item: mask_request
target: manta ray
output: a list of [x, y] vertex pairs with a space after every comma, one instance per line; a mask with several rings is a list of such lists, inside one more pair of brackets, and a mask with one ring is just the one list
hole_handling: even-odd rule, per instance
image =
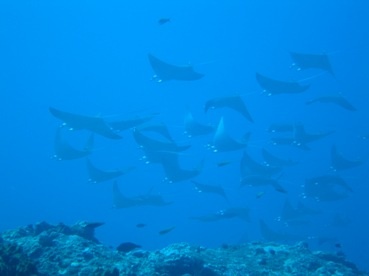
[[193, 217], [190, 218], [192, 219], [204, 222], [211, 222], [223, 220], [228, 219], [238, 218], [247, 222], [250, 222], [249, 212], [249, 208], [245, 207], [232, 207], [218, 211], [217, 212], [201, 216]]
[[281, 217], [282, 220], [289, 221], [299, 219], [308, 216], [321, 214], [321, 211], [318, 211], [307, 207], [300, 201], [298, 202], [297, 207], [292, 206], [292, 205], [288, 199], [287, 198], [283, 206]]
[[245, 135], [243, 140], [239, 141], [236, 140], [231, 137], [225, 132], [224, 121], [223, 117], [222, 116], [219, 123], [215, 134], [213, 138], [212, 147], [212, 149], [213, 147], [215, 152], [219, 152], [234, 151], [242, 149], [246, 147], [250, 136], [250, 132]]
[[247, 185], [253, 187], [268, 186], [272, 186], [277, 192], [284, 193], [284, 194], [288, 193], [287, 190], [280, 185], [278, 179], [275, 179], [270, 176], [265, 176], [255, 174], [257, 175], [247, 175], [243, 177], [242, 178], [240, 182], [241, 186], [243, 186]]
[[189, 180], [196, 177], [201, 173], [203, 165], [203, 161], [201, 161], [199, 165], [196, 167], [192, 169], [184, 169], [180, 164], [179, 158], [178, 154], [167, 153], [163, 153], [161, 156], [161, 164], [165, 174], [166, 178], [169, 182], [174, 183]]
[[151, 54], [148, 54], [148, 58], [151, 66], [155, 74], [152, 79], [158, 82], [162, 82], [172, 80], [187, 81], [200, 80], [204, 75], [200, 73], [194, 71], [193, 66], [189, 65], [182, 66], [172, 65], [161, 60]]
[[324, 103], [333, 104], [341, 107], [349, 111], [356, 111], [357, 109], [349, 102], [345, 98], [341, 96], [332, 95], [330, 96], [323, 96], [315, 98], [306, 102], [307, 106], [308, 105], [315, 103]]
[[265, 162], [267, 166], [276, 167], [286, 167], [295, 165], [299, 162], [288, 159], [283, 159], [272, 154], [264, 148], [262, 150], [262, 155]]
[[168, 202], [163, 199], [160, 195], [150, 195], [150, 193], [147, 195], [143, 195], [132, 197], [127, 197], [123, 195], [119, 189], [118, 185], [119, 184], [115, 181], [113, 185], [113, 206], [116, 208], [127, 208], [139, 206], [156, 206], [160, 207], [165, 206], [172, 204], [171, 202]]
[[[281, 125], [286, 128], [282, 131], [278, 131], [278, 133], [282, 132], [286, 136], [278, 137], [272, 137], [272, 142], [276, 145], [290, 145], [305, 150], [310, 150], [308, 144], [317, 140], [319, 140], [330, 135], [334, 133], [334, 131], [323, 132], [319, 133], [310, 133], [306, 132], [305, 127], [300, 123], [295, 124], [290, 124], [292, 125], [287, 124]], [[286, 127], [291, 128], [289, 131]]]
[[122, 139], [114, 130], [103, 118], [99, 117], [95, 117], [76, 114], [67, 112], [51, 107], [50, 106], [49, 110], [52, 115], [57, 118], [64, 122], [64, 125], [73, 130], [78, 130], [85, 129], [110, 139]]
[[249, 175], [257, 175], [265, 177], [269, 177], [276, 174], [281, 172], [283, 167], [279, 166], [271, 166], [260, 163], [251, 158], [251, 156], [245, 151], [244, 151], [240, 164], [241, 177], [245, 177]]
[[139, 126], [151, 120], [155, 117], [156, 114], [149, 114], [151, 115], [141, 116], [137, 116], [132, 118], [128, 118], [117, 121], [110, 122], [109, 124], [113, 129], [117, 131], [121, 131], [134, 128]]
[[142, 147], [144, 151], [157, 152], [179, 152], [187, 150], [190, 146], [191, 145], [178, 145], [174, 142], [168, 141], [170, 142], [154, 139], [145, 135], [140, 131], [138, 129], [134, 129], [133, 132], [133, 136], [136, 143]]
[[362, 160], [350, 160], [346, 158], [338, 151], [336, 146], [334, 144], [331, 149], [331, 167], [336, 171], [340, 171], [356, 167], [361, 165], [365, 162]]
[[304, 186], [304, 196], [313, 198], [318, 201], [334, 201], [341, 200], [347, 198], [352, 190], [348, 184], [340, 177], [336, 175], [322, 175], [324, 176], [314, 177], [306, 180]]
[[263, 238], [269, 241], [274, 241], [278, 242], [283, 241], [283, 242], [304, 240], [304, 238], [300, 236], [292, 234], [279, 232], [276, 231], [271, 229], [263, 220], [261, 220], [259, 221], [260, 231]]
[[63, 127], [58, 127], [56, 133], [54, 143], [55, 157], [59, 160], [72, 160], [82, 158], [87, 156], [91, 154], [94, 142], [94, 135], [92, 132], [91, 134], [86, 142], [86, 144], [84, 148], [83, 149], [79, 149], [75, 148], [63, 138], [62, 131]]
[[89, 182], [96, 183], [104, 182], [110, 180], [117, 178], [133, 170], [135, 168], [131, 167], [123, 169], [107, 170], [109, 171], [102, 170], [93, 165], [91, 161], [87, 158], [87, 167], [89, 178]]
[[224, 190], [221, 186], [209, 185], [200, 183], [192, 180], [191, 182], [195, 185], [195, 189], [200, 193], [206, 193], [215, 194], [220, 196], [227, 200], [228, 200], [227, 196]]
[[327, 54], [310, 54], [304, 53], [290, 52], [290, 55], [293, 61], [293, 66], [298, 68], [298, 70], [303, 70], [312, 68], [315, 69], [320, 69], [329, 73], [334, 76], [334, 74], [329, 58]]
[[212, 133], [214, 130], [215, 129], [211, 126], [199, 123], [200, 122], [195, 121], [191, 112], [188, 112], [186, 116], [185, 117], [184, 122], [185, 132], [189, 137], [196, 136], [206, 135]]
[[239, 113], [244, 117], [251, 122], [253, 122], [253, 119], [250, 114], [244, 102], [241, 97], [237, 95], [238, 96], [228, 96], [216, 98], [211, 99], [206, 102], [204, 109], [206, 113], [209, 109], [228, 108], [229, 108]]
[[307, 90], [310, 86], [309, 84], [303, 85], [297, 82], [286, 81], [282, 81], [270, 78], [259, 73], [256, 73], [256, 79], [259, 84], [268, 95], [289, 94], [295, 94], [303, 92]]
[[174, 140], [171, 135], [169, 131], [167, 126], [163, 123], [158, 123], [156, 124], [144, 125], [136, 128], [136, 130], [140, 131], [141, 132], [150, 132], [158, 134], [166, 139], [171, 142], [174, 142]]

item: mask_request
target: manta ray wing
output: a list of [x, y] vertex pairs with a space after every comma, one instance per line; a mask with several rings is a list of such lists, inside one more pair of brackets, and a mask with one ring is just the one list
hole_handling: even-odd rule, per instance
[[258, 73], [256, 73], [256, 77], [257, 81], [262, 88], [270, 95], [285, 94], [294, 94], [303, 92], [307, 90], [310, 86], [309, 84], [303, 85], [296, 82], [282, 81], [270, 78]]
[[193, 178], [197, 176], [201, 173], [202, 167], [202, 161], [201, 163], [197, 168], [191, 169], [183, 169], [180, 165], [178, 155], [170, 154], [165, 154], [167, 155], [162, 155], [161, 163], [165, 173], [167, 179], [171, 182], [179, 182], [188, 180]]
[[249, 137], [249, 134], [246, 134], [244, 141], [241, 142], [237, 141], [228, 135], [225, 131], [224, 122], [223, 118], [222, 116], [219, 123], [215, 134], [213, 138], [213, 143], [214, 151], [218, 152], [233, 151], [234, 151], [245, 148], [247, 145], [247, 141]]
[[333, 175], [325, 175], [316, 177], [305, 180], [304, 191], [304, 196], [311, 197], [319, 201], [334, 201], [341, 200], [347, 198], [352, 190], [348, 185], [341, 177]]
[[318, 102], [321, 103], [325, 103], [334, 104], [343, 108], [349, 111], [355, 111], [357, 110], [350, 102], [341, 96], [323, 96], [316, 98], [306, 102], [308, 105]]
[[117, 178], [134, 169], [131, 167], [126, 169], [122, 169], [110, 170], [108, 171], [102, 170], [93, 165], [91, 161], [87, 158], [87, 166], [89, 177], [89, 181], [94, 183], [98, 183], [103, 182]]
[[298, 69], [303, 70], [312, 68], [324, 70], [334, 76], [334, 74], [329, 58], [327, 54], [308, 54], [304, 53], [290, 52], [290, 55], [294, 63], [294, 64]]
[[333, 145], [331, 151], [331, 166], [334, 170], [339, 171], [340, 171], [356, 167], [361, 165], [365, 162], [361, 160], [350, 160], [346, 158], [340, 153], [335, 145]]
[[185, 130], [186, 134], [192, 137], [193, 136], [197, 136], [206, 135], [212, 133], [214, 130], [215, 129], [211, 126], [199, 123], [200, 122], [195, 121], [193, 117], [191, 112], [188, 112], [186, 116], [185, 117], [184, 122]]
[[154, 79], [158, 81], [158, 82], [162, 82], [172, 80], [190, 81], [195, 80], [201, 79], [204, 75], [200, 73], [194, 71], [192, 66], [178, 66], [169, 64], [159, 59], [151, 54], [148, 55], [150, 64], [152, 68], [155, 73]]
[[91, 134], [86, 144], [85, 148], [81, 150], [75, 148], [66, 141], [64, 139], [62, 136], [62, 127], [59, 127], [56, 132], [54, 143], [55, 157], [60, 160], [72, 160], [82, 158], [87, 156], [91, 153], [93, 145], [93, 134]]
[[82, 129], [90, 130], [91, 131], [107, 138], [114, 139], [121, 139], [121, 136], [115, 133], [113, 129], [107, 124], [103, 118], [97, 117], [93, 117], [76, 114], [63, 111], [50, 107], [49, 109], [51, 114], [55, 117], [63, 121], [69, 128], [77, 130]]
[[211, 109], [224, 108], [229, 108], [239, 113], [244, 117], [251, 122], [253, 122], [253, 119], [250, 114], [244, 102], [240, 96], [226, 96], [228, 97], [223, 97], [211, 99], [206, 102], [205, 107], [205, 112], [207, 112], [211, 107]]

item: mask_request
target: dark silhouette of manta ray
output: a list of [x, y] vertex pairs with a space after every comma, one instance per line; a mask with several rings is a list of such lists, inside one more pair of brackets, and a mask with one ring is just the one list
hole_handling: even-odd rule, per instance
[[288, 159], [283, 159], [272, 154], [264, 148], [262, 150], [262, 155], [265, 162], [268, 166], [275, 167], [283, 167], [296, 165], [299, 162]]
[[336, 171], [340, 171], [356, 167], [362, 165], [364, 162], [364, 160], [350, 160], [343, 156], [338, 150], [336, 146], [334, 144], [331, 149], [331, 167]]
[[103, 118], [99, 117], [95, 117], [76, 114], [63, 111], [57, 109], [50, 106], [49, 110], [52, 115], [57, 118], [64, 122], [67, 127], [74, 130], [78, 130], [85, 129], [105, 137], [112, 139], [121, 139], [121, 136], [115, 133], [115, 132]]
[[92, 163], [88, 158], [87, 161], [87, 166], [89, 177], [89, 181], [94, 183], [98, 183], [114, 179], [119, 177], [133, 170], [135, 168], [131, 167], [123, 169], [106, 170], [102, 170], [98, 168], [94, 165]]
[[290, 52], [290, 55], [293, 61], [293, 66], [297, 67], [300, 70], [310, 69], [311, 68], [320, 69], [329, 73], [334, 76], [334, 74], [329, 58], [327, 54], [310, 54], [304, 53]]
[[188, 112], [184, 120], [185, 132], [188, 136], [192, 137], [193, 136], [197, 136], [209, 134], [213, 132], [214, 131], [214, 127], [197, 122], [193, 117], [192, 113], [190, 112]]
[[251, 221], [250, 220], [249, 213], [249, 208], [245, 207], [232, 207], [225, 209], [209, 214], [201, 216], [191, 217], [191, 219], [197, 220], [203, 222], [210, 222], [223, 220], [228, 219], [238, 218], [247, 222]]
[[155, 114], [149, 114], [151, 115], [141, 116], [137, 116], [132, 118], [128, 118], [117, 121], [110, 122], [109, 124], [114, 130], [121, 131], [134, 128], [147, 122], [154, 118], [157, 115]]
[[197, 166], [195, 168], [189, 169], [182, 168], [179, 158], [178, 154], [167, 153], [163, 153], [161, 156], [161, 162], [160, 162], [164, 171], [166, 177], [169, 182], [174, 183], [188, 180], [193, 178], [197, 176], [202, 172], [203, 162], [203, 161]]
[[207, 101], [205, 105], [205, 112], [206, 112], [210, 109], [225, 108], [229, 108], [234, 110], [239, 113], [252, 123], [254, 121], [253, 120], [245, 104], [240, 96], [226, 96], [224, 97], [214, 98]]
[[341, 200], [347, 198], [352, 190], [350, 186], [340, 177], [335, 175], [322, 175], [322, 176], [310, 178], [311, 179], [306, 179], [304, 186], [304, 196], [313, 198], [319, 201], [334, 201]]
[[322, 212], [317, 210], [309, 208], [306, 206], [300, 201], [298, 202], [297, 207], [292, 206], [292, 205], [288, 199], [287, 198], [283, 206], [281, 217], [283, 220], [287, 221], [299, 219], [303, 217], [320, 214]]
[[294, 241], [302, 240], [305, 238], [304, 237], [288, 233], [280, 232], [278, 232], [272, 229], [262, 220], [260, 220], [259, 223], [260, 228], [260, 232], [263, 238], [269, 241]]
[[263, 163], [260, 163], [254, 160], [247, 152], [248, 151], [244, 151], [240, 164], [240, 169], [242, 178], [243, 177], [245, 177], [249, 175], [257, 175], [266, 177], [270, 177], [281, 172], [282, 171], [282, 167], [281, 166], [277, 166], [267, 165]]
[[303, 92], [307, 90], [310, 86], [309, 84], [303, 85], [297, 82], [286, 81], [282, 81], [267, 77], [261, 74], [257, 73], [256, 74], [256, 79], [259, 84], [264, 90], [264, 91], [268, 93], [268, 95], [287, 94], [295, 94]]
[[171, 203], [172, 202], [167, 202], [159, 195], [151, 195], [150, 193], [146, 195], [142, 195], [133, 197], [127, 197], [123, 195], [119, 189], [118, 185], [119, 184], [115, 181], [113, 185], [113, 204], [115, 208], [127, 208], [139, 206], [156, 206], [160, 207], [170, 205]]
[[69, 143], [66, 141], [62, 134], [62, 131], [63, 127], [58, 127], [56, 133], [54, 143], [54, 147], [55, 153], [54, 157], [58, 159], [59, 160], [72, 160], [82, 158], [87, 156], [91, 154], [93, 146], [94, 140], [94, 135], [92, 132], [88, 139], [83, 149], [78, 149], [74, 147]]
[[319, 102], [320, 103], [327, 103], [334, 104], [343, 108], [350, 111], [356, 111], [357, 109], [347, 100], [343, 97], [338, 95], [339, 96], [335, 96], [333, 95], [331, 96], [323, 96], [315, 98], [306, 102], [307, 106], [308, 105]]
[[224, 190], [221, 186], [211, 185], [209, 185], [197, 182], [198, 181], [191, 181], [195, 186], [196, 190], [200, 193], [206, 193], [215, 194], [220, 196], [227, 200], [228, 200], [227, 196]]
[[155, 73], [152, 79], [158, 82], [162, 82], [171, 80], [190, 81], [201, 79], [204, 75], [200, 73], [195, 72], [191, 65], [179, 66], [170, 64], [163, 61], [159, 59], [151, 54], [148, 54], [149, 61], [152, 68]]
[[241, 141], [238, 141], [232, 138], [225, 130], [223, 116], [220, 120], [219, 124], [218, 124], [216, 132], [213, 138], [212, 147], [214, 150], [214, 152], [219, 152], [234, 151], [242, 149], [246, 147], [250, 136], [250, 133], [245, 134], [245, 135]]

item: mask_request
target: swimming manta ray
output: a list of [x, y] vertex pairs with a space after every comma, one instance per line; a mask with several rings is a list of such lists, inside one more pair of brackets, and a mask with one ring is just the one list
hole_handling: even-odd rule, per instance
[[312, 68], [316, 69], [320, 69], [329, 73], [334, 76], [334, 74], [329, 58], [327, 54], [308, 54], [304, 53], [290, 52], [290, 55], [293, 61], [293, 66], [297, 67], [299, 71], [300, 70], [303, 70]]
[[349, 102], [344, 98], [343, 97], [338, 95], [338, 96], [333, 95], [331, 96], [322, 96], [311, 100], [306, 102], [307, 106], [308, 105], [319, 102], [320, 103], [328, 103], [336, 105], [341, 107], [349, 111], [356, 111], [357, 109]]
[[196, 177], [201, 173], [203, 165], [203, 161], [196, 167], [192, 169], [184, 169], [180, 164], [178, 154], [164, 153], [161, 156], [161, 164], [163, 168], [166, 178], [169, 182], [174, 183], [189, 180]]
[[271, 124], [268, 130], [271, 133], [290, 132], [293, 132], [295, 128], [295, 124], [287, 123], [274, 123], [272, 124]]
[[356, 167], [361, 165], [365, 162], [362, 160], [350, 160], [346, 158], [338, 151], [336, 146], [334, 145], [333, 144], [331, 151], [331, 167], [336, 171], [340, 171]]
[[335, 201], [347, 198], [352, 190], [349, 186], [341, 177], [334, 175], [322, 175], [324, 176], [314, 177], [306, 180], [304, 186], [304, 196], [313, 198], [319, 201]]
[[184, 119], [185, 133], [189, 136], [191, 137], [194, 136], [206, 135], [212, 133], [214, 130], [215, 129], [211, 126], [199, 123], [200, 122], [195, 121], [193, 117], [191, 112], [188, 112]]
[[300, 124], [295, 124], [294, 138], [298, 146], [300, 144], [304, 145], [310, 143], [314, 141], [319, 140], [330, 135], [334, 133], [334, 131], [330, 131], [318, 133], [309, 133], [305, 131], [305, 129], [304, 125]]
[[296, 165], [298, 162], [291, 160], [287, 159], [283, 159], [276, 156], [272, 154], [264, 148], [262, 150], [262, 155], [264, 160], [267, 165], [267, 166], [276, 167], [286, 167]]
[[270, 78], [258, 73], [256, 73], [256, 79], [259, 84], [268, 95], [287, 94], [294, 94], [303, 92], [307, 90], [307, 89], [311, 86], [307, 84], [305, 85], [299, 84], [298, 82], [282, 81]]
[[206, 113], [209, 109], [228, 108], [229, 108], [239, 113], [244, 117], [251, 122], [253, 122], [253, 120], [244, 102], [241, 97], [237, 95], [238, 96], [228, 96], [211, 99], [206, 102], [205, 107], [205, 111]]
[[247, 222], [250, 222], [249, 212], [249, 208], [245, 207], [230, 207], [230, 208], [218, 211], [218, 212], [201, 216], [193, 217], [190, 218], [192, 219], [204, 222], [211, 222], [223, 220], [228, 219], [238, 218]]
[[215, 194], [220, 196], [227, 200], [228, 200], [227, 196], [224, 190], [221, 186], [209, 185], [200, 183], [192, 180], [191, 182], [195, 185], [195, 189], [200, 193], [206, 193]]
[[167, 202], [159, 195], [143, 195], [132, 197], [127, 197], [123, 195], [119, 189], [118, 185], [119, 184], [115, 181], [113, 185], [113, 204], [114, 208], [127, 208], [139, 206], [155, 206], [159, 207], [166, 206], [171, 204], [171, 202]]
[[58, 127], [56, 133], [54, 143], [55, 157], [59, 160], [72, 160], [82, 158], [87, 156], [91, 154], [93, 146], [94, 140], [94, 135], [92, 132], [86, 143], [85, 147], [82, 149], [77, 149], [75, 148], [65, 140], [62, 136], [62, 131], [63, 127]]
[[96, 183], [98, 183], [114, 179], [119, 177], [133, 170], [133, 166], [125, 169], [118, 169], [105, 171], [100, 169], [93, 165], [91, 161], [88, 158], [86, 162], [89, 176], [89, 182]]
[[162, 82], [172, 80], [189, 81], [201, 79], [204, 75], [200, 73], [195, 72], [192, 66], [188, 65], [184, 66], [171, 65], [159, 59], [151, 54], [148, 54], [149, 61], [152, 68], [155, 73], [153, 79], [158, 82]]
[[[334, 131], [331, 131], [319, 133], [310, 133], [306, 132], [304, 125], [303, 125], [299, 123], [297, 124], [291, 124], [293, 127], [291, 131], [278, 131], [287, 134], [287, 136], [279, 137], [273, 137], [271, 138], [272, 142], [276, 145], [290, 145], [305, 150], [310, 150], [308, 144], [314, 141], [319, 140], [330, 135], [334, 133]], [[286, 127], [290, 125], [284, 124], [285, 128]]]
[[144, 125], [136, 128], [136, 130], [140, 131], [141, 132], [151, 132], [156, 133], [167, 139], [169, 141], [174, 142], [174, 141], [169, 131], [167, 126], [163, 123], [160, 123], [156, 124]]
[[321, 212], [307, 207], [301, 202], [299, 200], [297, 207], [292, 206], [292, 205], [288, 199], [286, 199], [282, 210], [281, 219], [288, 221], [299, 219], [303, 217], [321, 214]]
[[246, 147], [251, 133], [247, 133], [242, 141], [237, 141], [231, 137], [225, 132], [224, 121], [223, 117], [222, 116], [219, 123], [215, 134], [213, 138], [212, 147], [213, 147], [215, 152], [219, 152], [234, 151], [242, 149]]
[[131, 118], [127, 118], [122, 120], [110, 122], [109, 124], [113, 129], [117, 131], [121, 131], [134, 128], [134, 127], [138, 127], [138, 126], [143, 124], [151, 120], [155, 117], [156, 114], [149, 114], [151, 115], [142, 116], [138, 116]]
[[282, 167], [275, 166], [271, 166], [260, 163], [251, 158], [251, 156], [245, 151], [244, 151], [240, 164], [241, 177], [245, 177], [249, 175], [257, 175], [267, 177], [269, 177], [276, 174], [281, 172], [282, 171]]
[[260, 231], [263, 238], [269, 241], [274, 241], [278, 242], [283, 241], [283, 242], [296, 241], [303, 240], [304, 238], [300, 236], [292, 234], [279, 232], [276, 231], [271, 229], [263, 220], [261, 220], [259, 221]]
[[140, 131], [134, 128], [133, 132], [133, 136], [137, 144], [141, 146], [142, 147], [144, 151], [155, 152], [180, 152], [186, 150], [191, 146], [189, 145], [178, 145], [174, 142], [168, 142], [154, 139], [150, 137], [145, 135]]
[[253, 187], [268, 186], [272, 186], [277, 192], [284, 193], [284, 194], [288, 193], [287, 190], [280, 185], [278, 179], [275, 179], [270, 176], [266, 176], [255, 174], [257, 175], [247, 175], [243, 177], [242, 178], [240, 182], [241, 186], [243, 186], [247, 185]]
[[81, 115], [67, 112], [56, 109], [57, 108], [50, 107], [49, 110], [52, 115], [57, 118], [64, 122], [67, 127], [74, 130], [78, 130], [85, 129], [110, 139], [122, 139], [113, 129], [103, 118], [99, 117], [94, 117]]

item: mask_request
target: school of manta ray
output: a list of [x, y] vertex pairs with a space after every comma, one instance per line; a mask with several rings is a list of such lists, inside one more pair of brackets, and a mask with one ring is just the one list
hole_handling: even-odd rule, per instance
[[[250, 111], [246, 95], [229, 94], [225, 92], [224, 96], [207, 99], [203, 104], [203, 110], [187, 110], [184, 114], [182, 127], [187, 138], [185, 142], [174, 139], [171, 133], [171, 127], [156, 120], [157, 112], [145, 113], [116, 120], [104, 115], [93, 116], [68, 110], [61, 106], [49, 106], [50, 114], [62, 124], [56, 129], [54, 144], [55, 156], [57, 160], [85, 159], [88, 181], [95, 183], [108, 182], [112, 187], [112, 207], [117, 208], [133, 208], [137, 206], [149, 206], [164, 207], [175, 203], [161, 191], [149, 192], [145, 190], [135, 196], [126, 196], [123, 176], [141, 168], [136, 167], [114, 168], [101, 168], [94, 163], [92, 157], [95, 151], [94, 141], [98, 135], [108, 142], [112, 140], [124, 140], [126, 135], [131, 135], [144, 162], [141, 166], [153, 166], [162, 173], [169, 186], [182, 181], [193, 187], [194, 193], [200, 192], [212, 197], [218, 197], [225, 201], [228, 207], [210, 213], [199, 210], [197, 215], [190, 214], [188, 218], [202, 223], [237, 218], [249, 223], [252, 210], [247, 204], [234, 204], [228, 192], [228, 183], [213, 183], [201, 177], [208, 164], [214, 162], [207, 152], [211, 152], [211, 156], [220, 156], [228, 152], [235, 152], [239, 158], [231, 160], [219, 158], [213, 169], [221, 170], [235, 164], [237, 169], [233, 172], [240, 181], [233, 185], [240, 189], [253, 189], [256, 200], [263, 200], [267, 193], [275, 197], [285, 197], [284, 204], [281, 208], [280, 219], [289, 225], [308, 223], [310, 219], [324, 211], [318, 208], [310, 208], [308, 200], [324, 204], [343, 200], [349, 198], [355, 190], [347, 179], [341, 173], [367, 164], [367, 156], [353, 156], [348, 152], [341, 149], [342, 145], [335, 143], [331, 137], [336, 134], [335, 129], [315, 129], [310, 125], [293, 121], [277, 122], [271, 121], [265, 131], [269, 138], [258, 150], [260, 155], [255, 156], [249, 146], [255, 144], [253, 134], [245, 126], [258, 124], [258, 114]], [[327, 145], [326, 158], [330, 160], [330, 166], [320, 173], [301, 180], [299, 185], [285, 181], [285, 170], [293, 171], [293, 167], [302, 166], [301, 160], [296, 160], [283, 153], [284, 149], [293, 149], [301, 152], [302, 157], [314, 149], [314, 145], [323, 142]], [[200, 82], [207, 76], [195, 70], [193, 65], [173, 65], [164, 58], [148, 53], [146, 66], [151, 67], [153, 73], [152, 80], [155, 85], [161, 86], [168, 82]], [[314, 83], [314, 78], [302, 81], [282, 79], [266, 72], [255, 72], [254, 80], [260, 90], [259, 97], [269, 98], [286, 96], [291, 97], [301, 93], [308, 93]], [[332, 67], [329, 54], [290, 52], [291, 70], [310, 72], [317, 72], [335, 80], [336, 76]], [[345, 97], [339, 93], [327, 93], [304, 102], [301, 107], [308, 111], [312, 106], [323, 109], [329, 106], [342, 114], [346, 113], [357, 112], [355, 106]], [[258, 222], [261, 235], [267, 240], [290, 240], [296, 238], [292, 233], [280, 232], [272, 228], [259, 216]], [[187, 151], [198, 141], [200, 136], [209, 142], [203, 148], [204, 153], [194, 157], [195, 163], [191, 166], [185, 165], [182, 161]], [[228, 130], [232, 122], [226, 117], [229, 112], [234, 113], [244, 121], [244, 136], [236, 137]], [[195, 117], [200, 111], [205, 115], [215, 112], [219, 115], [217, 125], [210, 124]], [[79, 148], [74, 145], [71, 133], [83, 133], [88, 133], [84, 146]], [[300, 189], [300, 199], [289, 198], [290, 189]], [[173, 230], [174, 226], [159, 232], [165, 234]], [[136, 227], [145, 226], [144, 221]], [[336, 216], [337, 220], [345, 220]]]

